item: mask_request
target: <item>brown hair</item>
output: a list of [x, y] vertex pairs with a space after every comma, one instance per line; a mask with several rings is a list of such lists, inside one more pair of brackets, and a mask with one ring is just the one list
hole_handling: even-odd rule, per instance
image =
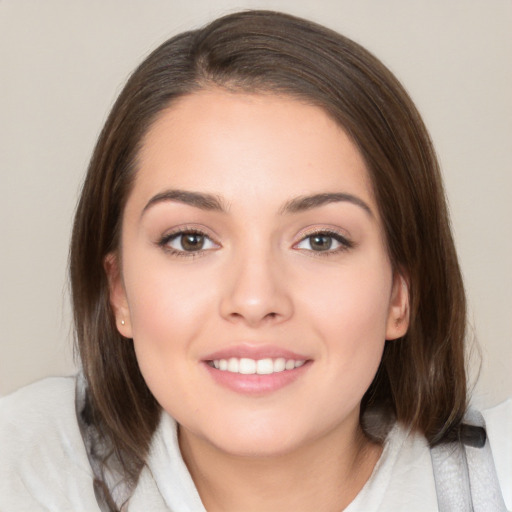
[[77, 344], [87, 382], [91, 419], [118, 457], [128, 482], [133, 486], [144, 463], [153, 432], [158, 424], [160, 409], [141, 376], [132, 344], [118, 334], [109, 303], [108, 284], [103, 265], [105, 256], [118, 248], [122, 213], [137, 167], [137, 156], [143, 137], [159, 113], [177, 98], [203, 88], [215, 86], [235, 91], [274, 92], [291, 95], [321, 107], [347, 131], [366, 161], [383, 222], [390, 257], [395, 269], [408, 276], [410, 288], [410, 327], [403, 339], [387, 342], [379, 370], [362, 403], [362, 412], [376, 406], [396, 416], [397, 420], [423, 433], [432, 445], [455, 436], [466, 407], [466, 380], [464, 358], [464, 341], [466, 321], [465, 296], [450, 227], [439, 168], [430, 139], [417, 110], [399, 82], [382, 63], [356, 43], [322, 26], [284, 14], [266, 11], [248, 11], [225, 16], [198, 30], [177, 35], [157, 48], [131, 76], [112, 109], [93, 154], [76, 214], [70, 253], [70, 270]]

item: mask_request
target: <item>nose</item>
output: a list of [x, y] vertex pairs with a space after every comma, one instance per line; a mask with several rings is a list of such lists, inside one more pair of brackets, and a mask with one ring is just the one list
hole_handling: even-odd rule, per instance
[[280, 323], [290, 318], [293, 314], [293, 304], [291, 294], [291, 285], [282, 264], [275, 258], [268, 254], [258, 255], [253, 253], [231, 264], [225, 280], [222, 285], [223, 290], [221, 298], [220, 309], [221, 316], [231, 322], [244, 323], [252, 328], [269, 323]]

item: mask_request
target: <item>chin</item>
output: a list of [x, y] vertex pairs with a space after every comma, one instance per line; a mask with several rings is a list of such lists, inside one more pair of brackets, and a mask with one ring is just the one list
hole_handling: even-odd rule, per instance
[[233, 421], [224, 423], [210, 438], [217, 448], [233, 456], [263, 458], [285, 456], [304, 448], [337, 429], [337, 422], [327, 421], [323, 424], [311, 424], [311, 414], [306, 417], [294, 416], [287, 415], [282, 417], [245, 418], [245, 421]]
[[[223, 420], [204, 422], [200, 425], [185, 427], [180, 427], [183, 435], [185, 430], [191, 442], [193, 438], [200, 439], [203, 445], [210, 446], [214, 450], [235, 457], [251, 457], [258, 458], [280, 456], [292, 452], [308, 440], [308, 429], [297, 429], [297, 423], [292, 421], [288, 418], [281, 418], [255, 417], [255, 415], [249, 415], [244, 418], [227, 418]], [[208, 424], [208, 429], [203, 427]]]
[[292, 452], [302, 445], [300, 442], [295, 442], [281, 432], [277, 435], [266, 436], [258, 435], [257, 437], [236, 435], [219, 441], [216, 446], [217, 449], [234, 457], [253, 458], [264, 458], [284, 456]]

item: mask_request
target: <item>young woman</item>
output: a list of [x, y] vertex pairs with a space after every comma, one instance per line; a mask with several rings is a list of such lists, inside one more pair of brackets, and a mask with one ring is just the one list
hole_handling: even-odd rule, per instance
[[121, 510], [230, 511], [505, 510], [481, 416], [468, 414], [464, 362], [465, 296], [449, 225], [439, 170], [428, 134], [412, 102], [398, 82], [380, 62], [354, 42], [315, 24], [279, 13], [252, 11], [226, 16], [199, 30], [175, 36], [150, 55], [130, 78], [108, 118], [93, 155], [76, 214], [71, 246], [70, 269], [77, 344], [84, 371], [75, 379], [51, 379], [22, 390], [0, 401], [0, 508], [8, 510]]

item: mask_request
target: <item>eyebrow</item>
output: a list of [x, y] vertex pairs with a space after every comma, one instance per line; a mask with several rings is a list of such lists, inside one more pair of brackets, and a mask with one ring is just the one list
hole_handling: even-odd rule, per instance
[[[226, 213], [228, 209], [223, 199], [219, 196], [211, 194], [171, 189], [157, 194], [150, 199], [142, 210], [141, 217], [149, 209], [156, 204], [169, 201], [174, 201], [189, 205], [198, 208], [202, 210]], [[355, 205], [363, 209], [370, 217], [374, 216], [372, 211], [366, 202], [354, 195], [345, 193], [321, 193], [308, 196], [301, 196], [293, 199], [285, 203], [279, 212], [282, 215], [302, 212], [335, 202], [347, 202]]]
[[156, 204], [169, 201], [179, 202], [185, 204], [204, 210], [211, 211], [226, 212], [227, 210], [222, 199], [218, 196], [210, 194], [179, 190], [167, 190], [158, 194], [157, 194], [150, 199], [142, 211], [141, 216], [149, 209]]
[[374, 217], [374, 214], [368, 204], [358, 197], [351, 194], [343, 193], [322, 193], [313, 195], [297, 197], [289, 201], [281, 208], [280, 213], [284, 214], [289, 213], [296, 213], [308, 210], [332, 203], [341, 202], [348, 202], [362, 208], [370, 217]]

